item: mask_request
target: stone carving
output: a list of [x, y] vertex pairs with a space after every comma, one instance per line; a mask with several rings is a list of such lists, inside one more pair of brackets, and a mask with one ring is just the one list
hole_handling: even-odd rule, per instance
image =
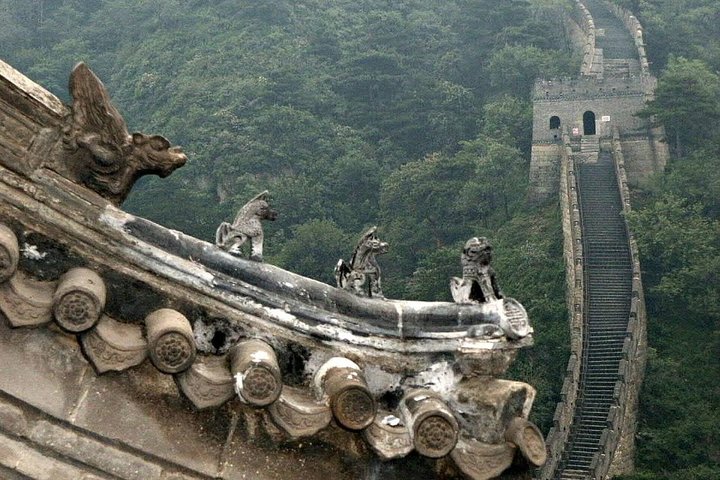
[[13, 231], [3, 224], [0, 224], [0, 284], [10, 279], [15, 272], [16, 271], [19, 259], [19, 249], [17, 239]]
[[432, 458], [439, 458], [448, 454], [455, 446], [458, 440], [459, 426], [457, 421], [448, 407], [436, 393], [428, 390], [415, 390], [407, 394], [401, 402], [401, 409], [411, 433], [415, 449], [422, 455]]
[[75, 333], [81, 332], [89, 329], [97, 322], [104, 308], [106, 299], [106, 289], [103, 281], [97, 273], [86, 268], [74, 268], [63, 275], [53, 298], [54, 302], [53, 310], [56, 321], [60, 326], [69, 331]]
[[542, 434], [534, 424], [521, 417], [516, 417], [510, 423], [505, 433], [505, 439], [518, 447], [525, 458], [530, 464], [536, 467], [542, 466], [547, 461], [547, 454], [545, 442]]
[[169, 309], [161, 309], [149, 314], [145, 320], [150, 357], [154, 365], [164, 373], [179, 373], [190, 367], [194, 360], [196, 352], [192, 329], [187, 319], [177, 311]]
[[332, 412], [327, 404], [318, 402], [304, 393], [301, 389], [285, 386], [278, 400], [269, 406], [268, 410], [274, 422], [293, 438], [311, 436], [328, 426], [332, 418]]
[[183, 392], [199, 410], [219, 406], [231, 399], [234, 395], [233, 384], [233, 379], [229, 369], [227, 356], [199, 356], [191, 367], [177, 376], [177, 380]]
[[19, 270], [10, 280], [0, 286], [0, 309], [13, 327], [24, 327], [41, 325], [50, 322], [52, 318], [53, 294], [57, 282], [43, 282], [32, 279]]
[[332, 357], [315, 373], [314, 384], [319, 395], [328, 398], [334, 416], [338, 424], [350, 430], [361, 430], [369, 426], [375, 418], [377, 407], [375, 400], [367, 385], [359, 366], [350, 360], [342, 357]]
[[120, 371], [141, 364], [147, 356], [147, 342], [143, 337], [141, 327], [137, 325], [120, 322], [110, 317], [103, 315], [95, 327], [81, 336], [81, 342], [86, 355], [98, 373], [103, 373], [107, 371]]
[[484, 237], [474, 237], [466, 242], [461, 257], [461, 263], [463, 270], [463, 278], [452, 277], [450, 286], [453, 298], [458, 303], [481, 303], [490, 302], [503, 298], [496, 279], [494, 271], [490, 265], [492, 258], [492, 248], [488, 240]]
[[482, 443], [472, 439], [467, 439], [463, 438], [458, 443], [456, 447], [450, 454], [450, 455], [456, 466], [467, 478], [474, 480], [487, 480], [496, 478], [512, 464], [516, 449], [511, 443], [491, 444]]
[[95, 74], [83, 63], [79, 63], [73, 70], [70, 77], [69, 88], [72, 99], [72, 113], [64, 130], [64, 148], [73, 154], [67, 164], [62, 166], [70, 175], [71, 179], [88, 187], [116, 205], [120, 205], [127, 196], [136, 180], [145, 174], [156, 174], [164, 178], [187, 162], [187, 158], [178, 147], [172, 147], [167, 139], [158, 135], [149, 136], [141, 133], [130, 134], [122, 117], [112, 103], [105, 87]]
[[335, 274], [338, 287], [349, 291], [359, 296], [379, 298], [384, 298], [381, 286], [381, 269], [376, 259], [376, 255], [387, 253], [389, 249], [388, 243], [381, 241], [377, 235], [377, 227], [373, 226], [363, 235], [355, 248], [349, 264], [340, 258], [335, 268]]
[[256, 261], [263, 261], [263, 243], [264, 237], [262, 223], [263, 219], [273, 221], [277, 218], [277, 212], [271, 208], [268, 202], [269, 194], [267, 190], [257, 195], [245, 204], [238, 212], [232, 223], [222, 222], [216, 231], [215, 241], [216, 245], [234, 255], [240, 255], [240, 247], [250, 238], [252, 247], [250, 259]]
[[363, 431], [366, 440], [371, 447], [381, 459], [386, 460], [403, 457], [410, 453], [414, 447], [409, 430], [398, 417], [388, 414], [379, 414], [368, 428]]
[[259, 339], [252, 339], [241, 342], [230, 350], [231, 370], [235, 383], [235, 389], [241, 401], [254, 406], [266, 406], [276, 401], [282, 390], [282, 377], [275, 353], [271, 346]]

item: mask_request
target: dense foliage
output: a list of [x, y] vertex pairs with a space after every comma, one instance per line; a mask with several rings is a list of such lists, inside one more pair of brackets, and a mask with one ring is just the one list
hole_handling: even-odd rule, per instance
[[635, 193], [635, 209], [631, 221], [639, 243], [649, 320], [649, 359], [641, 400], [637, 460], [638, 474], [622, 477], [628, 480], [700, 480], [720, 478], [720, 274], [720, 107], [720, 33], [719, 26], [720, 4], [713, 0], [618, 0], [637, 14], [645, 29], [649, 54], [660, 77], [655, 99], [649, 103], [645, 113], [665, 125], [673, 156], [666, 172]]
[[0, 0], [0, 43], [5, 60], [67, 101], [66, 79], [75, 62], [84, 60], [105, 82], [130, 127], [164, 135], [183, 146], [191, 161], [167, 179], [146, 178], [137, 186], [124, 208], [176, 229], [210, 240], [216, 226], [256, 193], [268, 188], [280, 218], [266, 228], [266, 260], [332, 284], [336, 259], [349, 257], [357, 237], [370, 225], [378, 224], [380, 237], [390, 242], [391, 252], [382, 257], [385, 293], [391, 297], [429, 300], [449, 298], [448, 277], [459, 274], [459, 251], [466, 238], [484, 234], [493, 240], [502, 288], [525, 303], [537, 325], [537, 347], [518, 360], [514, 373], [540, 388], [535, 420], [547, 431], [568, 355], [559, 217], [556, 206], [528, 213], [524, 203], [531, 138], [531, 85], [537, 76], [575, 75], [579, 56], [571, 51], [563, 20], [568, 0], [465, 0], [435, 1], [339, 0], [274, 1], [78, 0], [17, 2]]

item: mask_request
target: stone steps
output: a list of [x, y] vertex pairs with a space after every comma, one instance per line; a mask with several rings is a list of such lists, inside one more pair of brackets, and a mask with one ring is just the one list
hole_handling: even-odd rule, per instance
[[618, 377], [629, 316], [632, 282], [632, 266], [625, 223], [621, 214], [622, 210], [612, 158], [609, 153], [600, 151], [597, 163], [578, 164], [577, 174], [584, 247], [584, 263], [586, 275], [586, 294], [585, 315], [587, 340], [583, 352], [584, 362], [581, 367], [580, 390], [567, 443], [555, 475], [555, 479], [570, 479], [589, 478], [592, 459], [600, 449], [602, 433], [608, 426], [608, 418]]

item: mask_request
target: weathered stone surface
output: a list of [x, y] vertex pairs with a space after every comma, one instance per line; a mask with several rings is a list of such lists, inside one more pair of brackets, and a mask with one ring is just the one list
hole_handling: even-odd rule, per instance
[[196, 354], [196, 347], [191, 325], [182, 313], [170, 309], [160, 309], [148, 315], [145, 321], [150, 359], [160, 371], [167, 373], [176, 373], [184, 371], [192, 365]]
[[144, 480], [160, 477], [162, 470], [160, 466], [144, 461], [137, 457], [116, 450], [108, 449], [105, 444], [87, 437], [79, 435], [71, 431], [45, 421], [39, 421], [34, 426], [28, 437], [39, 445], [48, 447], [63, 455], [122, 478], [130, 480]]
[[[71, 464], [67, 460], [50, 457], [43, 451], [35, 448], [4, 434], [0, 432], [0, 475], [8, 480], [25, 480], [29, 478], [35, 480], [102, 480], [102, 477], [89, 473], [84, 469]], [[7, 478], [4, 474], [2, 466], [7, 469]]]
[[313, 398], [306, 394], [302, 390], [286, 386], [278, 400], [269, 407], [269, 411], [274, 421], [289, 435], [294, 438], [304, 437], [313, 435], [328, 426], [332, 418], [332, 412], [328, 405], [318, 402]]
[[5, 403], [0, 403], [0, 430], [23, 436], [27, 434], [28, 427], [28, 423], [22, 410], [16, 406]]
[[53, 297], [53, 310], [54, 316], [59, 325], [70, 332], [77, 333], [90, 329], [99, 319], [105, 306], [106, 296], [105, 284], [98, 274], [88, 268], [74, 268], [64, 274], [59, 281], [58, 285]]
[[75, 339], [43, 329], [22, 330], [10, 329], [5, 322], [0, 322], [0, 364], [7, 366], [0, 369], [0, 389], [52, 415], [63, 418], [72, 411], [81, 394], [79, 387], [83, 378], [90, 372], [90, 367], [83, 357]]
[[183, 392], [197, 409], [203, 409], [220, 406], [234, 397], [234, 382], [229, 368], [227, 356], [198, 356], [191, 367], [177, 376], [177, 380]]
[[37, 326], [50, 322], [52, 318], [53, 294], [56, 286], [56, 282], [43, 282], [35, 280], [20, 272], [0, 286], [0, 309], [13, 327]]
[[217, 410], [197, 412], [181, 395], [171, 377], [159, 372], [147, 362], [120, 375], [110, 374], [91, 378], [83, 387], [83, 399], [73, 411], [72, 419], [73, 423], [102, 437], [129, 445], [148, 454], [212, 477], [216, 475], [218, 463], [227, 439], [229, 424], [227, 412]]
[[406, 425], [398, 418], [385, 412], [379, 412], [372, 424], [363, 431], [365, 437], [369, 444], [379, 457], [385, 460], [404, 457], [414, 449], [414, 447], [410, 432]]
[[474, 480], [485, 480], [495, 478], [499, 475], [511, 465], [515, 454], [515, 448], [510, 443], [492, 444], [487, 444], [471, 439], [461, 439], [458, 443], [457, 447], [452, 451], [450, 455], [458, 469], [469, 479]]
[[459, 383], [454, 394], [455, 398], [462, 410], [461, 416], [466, 423], [465, 428], [473, 437], [482, 442], [493, 444], [505, 441], [505, 432], [512, 420], [517, 417], [527, 418], [535, 397], [536, 390], [526, 383], [485, 377], [466, 378]]
[[120, 371], [141, 364], [147, 356], [147, 342], [144, 338], [140, 326], [132, 324], [122, 323], [108, 316], [103, 316], [95, 327], [81, 336], [81, 341], [86, 355], [93, 365], [98, 373], [103, 373], [109, 371]]
[[465, 353], [458, 356], [457, 362], [463, 375], [468, 377], [491, 376], [499, 376], [505, 373], [517, 356], [517, 350], [501, 349], [489, 349], [484, 351], [477, 351]]

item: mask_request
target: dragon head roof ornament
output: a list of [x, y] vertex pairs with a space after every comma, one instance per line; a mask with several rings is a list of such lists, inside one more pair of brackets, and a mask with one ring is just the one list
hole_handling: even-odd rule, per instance
[[173, 147], [165, 137], [158, 135], [148, 135], [137, 132], [130, 134], [123, 118], [112, 103], [104, 85], [85, 63], [78, 63], [70, 74], [69, 89], [72, 99], [71, 113], [64, 130], [64, 142], [68, 155], [64, 156], [67, 161], [64, 165], [65, 172], [74, 180], [95, 191], [117, 205], [123, 203], [137, 178], [147, 174], [154, 174], [165, 177], [186, 163], [187, 158], [179, 147]]

